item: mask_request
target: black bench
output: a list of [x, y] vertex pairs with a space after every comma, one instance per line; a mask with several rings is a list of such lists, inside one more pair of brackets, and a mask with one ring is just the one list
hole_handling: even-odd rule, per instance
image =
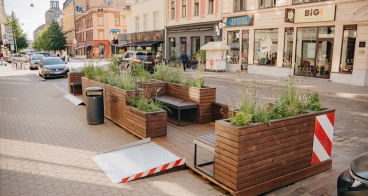
[[[206, 163], [197, 164], [197, 145], [202, 147], [214, 153], [215, 153], [215, 144], [216, 140], [215, 138], [216, 134], [214, 133], [212, 134], [210, 134], [201, 136], [194, 138], [194, 167], [210, 176], [214, 177], [215, 166], [214, 161], [204, 162]], [[212, 174], [205, 170], [201, 168], [201, 166], [210, 165], [208, 164], [213, 164], [213, 172]]]
[[[166, 105], [168, 107], [174, 108], [178, 110], [178, 123], [173, 122], [168, 119], [168, 122], [170, 122], [179, 126], [194, 124], [198, 123], [198, 105], [195, 103], [179, 99], [174, 97], [168, 96], [160, 96], [156, 98], [156, 99], [160, 101]], [[196, 120], [193, 122], [185, 124], [180, 124], [181, 115], [180, 114], [181, 110], [186, 110], [188, 109], [196, 109]]]
[[73, 82], [75, 83], [70, 83], [70, 84], [72, 87], [72, 92], [74, 96], [75, 94], [75, 89], [76, 85], [78, 88], [79, 86], [82, 87], [82, 83], [80, 82], [77, 83]]

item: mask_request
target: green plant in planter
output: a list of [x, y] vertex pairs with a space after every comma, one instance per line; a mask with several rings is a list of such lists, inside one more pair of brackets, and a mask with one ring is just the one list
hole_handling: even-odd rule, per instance
[[173, 66], [173, 67], [163, 63], [159, 64], [158, 63], [155, 67], [155, 71], [153, 75], [152, 73], [152, 78], [154, 78], [154, 79], [168, 82], [180, 84], [183, 82], [183, 72], [180, 66]]
[[127, 90], [136, 90], [137, 88], [137, 83], [136, 78], [133, 77], [131, 73], [131, 67], [126, 70], [121, 72], [121, 74], [116, 76], [116, 86], [122, 89]]
[[143, 66], [133, 66], [133, 75], [137, 78], [139, 83], [153, 83], [155, 82], [151, 80], [152, 77], [150, 73], [147, 71], [146, 70]]
[[71, 73], [85, 73], [84, 67], [80, 68], [76, 69], [78, 68], [72, 67], [70, 70]]
[[307, 92], [307, 96], [309, 99], [308, 109], [316, 111], [323, 111], [324, 109], [321, 105], [320, 103], [319, 94], [315, 92], [312, 95], [308, 93]]
[[[128, 102], [129, 100], [130, 105], [136, 108], [145, 112], [156, 112], [161, 110], [165, 110], [169, 112], [171, 112], [169, 108], [165, 106], [162, 102], [156, 99], [149, 98], [150, 96], [149, 92], [147, 91], [141, 91], [138, 96], [134, 95], [130, 96], [132, 97], [128, 97]], [[160, 89], [155, 93], [157, 94]]]
[[230, 118], [230, 123], [234, 125], [240, 126], [251, 125], [252, 123], [252, 117], [254, 117], [250, 114], [245, 114], [245, 113], [241, 111], [242, 112], [238, 112], [234, 117]]
[[198, 51], [197, 51], [195, 56], [198, 61], [199, 59], [199, 63], [203, 64], [201, 63], [206, 63], [206, 51], [204, 50], [200, 50]]
[[95, 79], [95, 72], [96, 74], [95, 66], [93, 61], [90, 61], [86, 64], [85, 62], [84, 66], [84, 70], [86, 78], [93, 80]]
[[196, 71], [196, 75], [193, 79], [189, 78], [186, 78], [184, 82], [184, 85], [187, 86], [199, 88], [203, 88], [204, 84], [203, 69], [204, 71], [203, 66], [199, 66], [197, 70]]

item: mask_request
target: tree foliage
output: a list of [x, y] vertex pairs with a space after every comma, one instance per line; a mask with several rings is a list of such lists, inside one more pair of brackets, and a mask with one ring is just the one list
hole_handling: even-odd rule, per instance
[[[20, 25], [19, 19], [16, 16], [13, 10], [11, 16], [6, 18], [6, 22], [5, 25], [7, 26], [11, 26], [14, 32], [15, 40], [17, 47], [18, 50], [20, 50], [28, 47], [27, 39], [26, 35], [21, 28]], [[19, 51], [14, 51], [17, 52]]]
[[64, 37], [64, 35], [62, 31], [62, 29], [59, 25], [54, 19], [50, 24], [50, 25], [46, 27], [42, 30], [34, 41], [32, 45], [35, 50], [47, 50], [45, 51], [54, 50], [64, 50], [66, 47], [67, 42], [66, 41], [66, 37]]

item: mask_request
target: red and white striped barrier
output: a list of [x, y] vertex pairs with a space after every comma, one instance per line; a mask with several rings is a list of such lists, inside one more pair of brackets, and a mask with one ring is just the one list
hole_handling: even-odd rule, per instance
[[331, 113], [318, 116], [316, 116], [315, 125], [313, 148], [312, 160], [311, 165], [313, 165], [322, 162], [326, 160], [331, 159], [332, 144], [333, 138], [334, 124], [335, 116], [335, 112]]
[[138, 179], [152, 174], [156, 173], [173, 168], [181, 165], [186, 164], [186, 159], [184, 158], [185, 159], [180, 159], [176, 161], [171, 162], [166, 164], [140, 173], [123, 179], [122, 180], [123, 183], [126, 182]]

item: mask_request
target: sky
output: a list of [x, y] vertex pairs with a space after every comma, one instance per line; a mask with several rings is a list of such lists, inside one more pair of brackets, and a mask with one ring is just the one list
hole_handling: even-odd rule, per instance
[[[38, 27], [43, 24], [45, 24], [45, 12], [49, 9], [50, 5], [49, 0], [4, 0], [5, 10], [6, 14], [10, 15], [12, 11], [14, 11], [16, 16], [19, 20], [21, 27], [23, 30], [27, 35], [27, 39], [29, 40], [33, 40], [33, 31]], [[59, 0], [59, 6], [61, 10], [62, 8], [62, 4], [66, 1], [64, 0]], [[35, 7], [30, 7], [31, 4], [35, 5], [33, 6]]]

